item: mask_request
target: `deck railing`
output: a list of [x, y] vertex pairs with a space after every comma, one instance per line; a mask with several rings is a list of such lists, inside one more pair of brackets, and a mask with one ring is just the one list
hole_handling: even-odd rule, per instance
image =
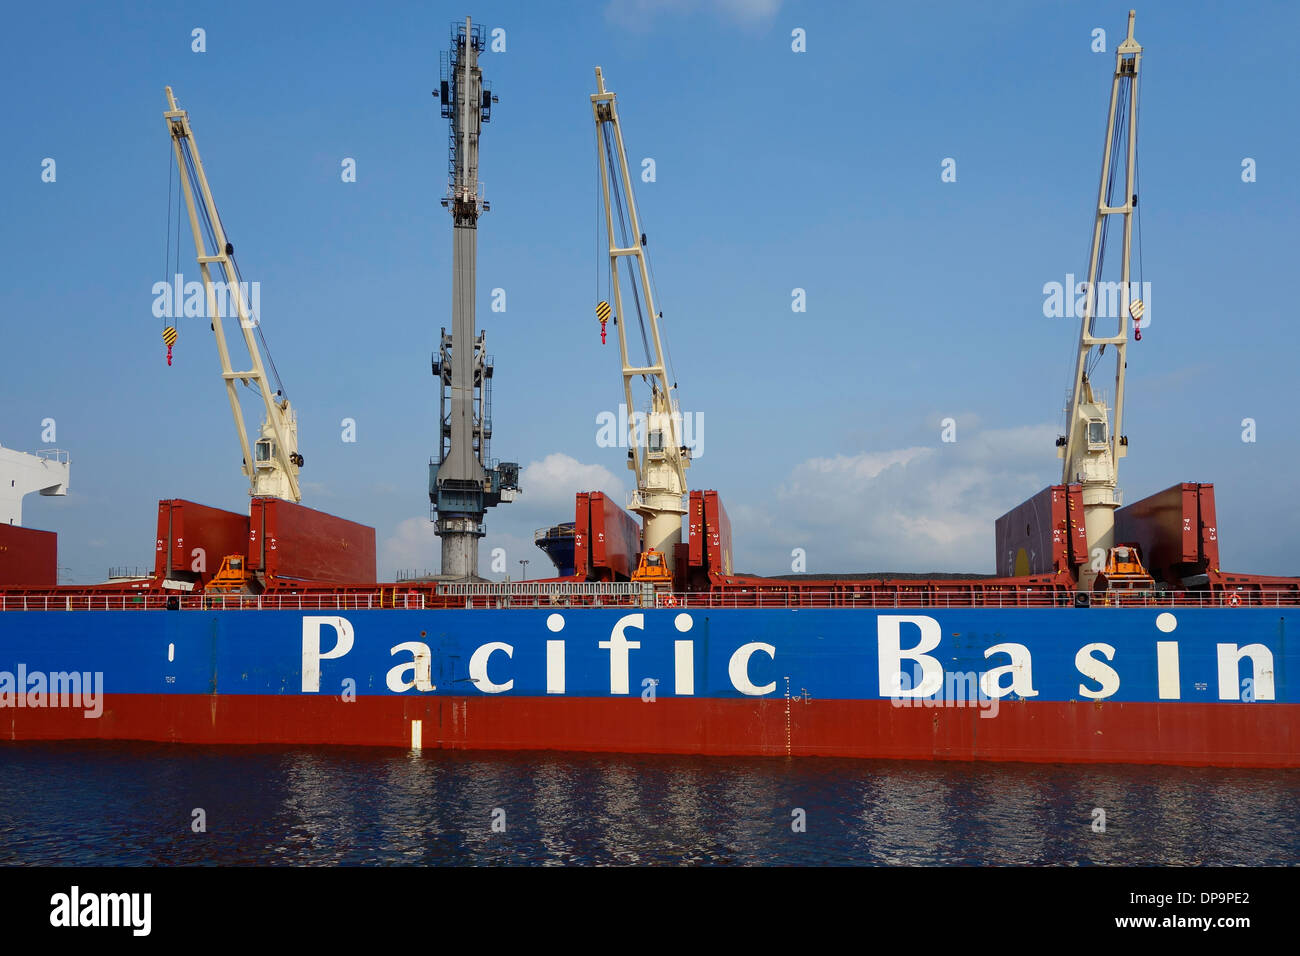
[[[1073, 592], [996, 589], [943, 592], [908, 591], [882, 592], [729, 590], [703, 593], [660, 593], [632, 584], [518, 584], [440, 585], [436, 588], [384, 587], [360, 591], [268, 593], [257, 595], [78, 590], [67, 589], [54, 593], [0, 593], [0, 611], [261, 610], [315, 610], [634, 607], [667, 609], [760, 608], [934, 609], [955, 608], [1077, 608]], [[1113, 592], [1090, 595], [1090, 608], [1300, 607], [1300, 592], [1264, 589], [1235, 591], [1191, 591]]]

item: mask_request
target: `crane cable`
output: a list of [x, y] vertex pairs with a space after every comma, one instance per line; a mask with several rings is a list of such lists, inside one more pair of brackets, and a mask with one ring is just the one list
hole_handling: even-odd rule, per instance
[[[175, 248], [173, 260], [175, 270], [179, 273], [181, 266], [181, 245], [182, 217], [181, 210], [184, 199], [183, 194], [183, 186], [178, 172], [176, 187], [176, 221]], [[173, 316], [174, 320], [179, 320], [182, 316]]]
[[[276, 384], [277, 394], [281, 397], [287, 397], [285, 390], [264, 334], [260, 317], [252, 312], [251, 303], [247, 303], [250, 317]], [[236, 274], [238, 293], [241, 297], [244, 284], [241, 271], [232, 247], [228, 254]], [[223, 235], [225, 233], [224, 223], [221, 223]]]
[[[600, 285], [602, 252], [601, 251], [601, 225], [600, 220], [601, 204], [601, 180], [599, 155], [600, 143], [597, 129], [593, 126], [593, 140], [597, 151], [598, 161], [594, 170], [595, 182], [595, 188], [593, 192], [595, 221], [595, 235], [596, 247], [594, 285], [595, 296], [594, 301], [598, 303], [606, 300], [602, 298]], [[604, 257], [608, 261], [607, 251]]]
[[[602, 302], [612, 305], [613, 297], [612, 287], [613, 279], [612, 258], [609, 253], [609, 245], [612, 240], [607, 225], [601, 222], [604, 208], [602, 197], [602, 184], [599, 128], [593, 126], [593, 140], [597, 154], [597, 163], [594, 170], [595, 188], [593, 193], [595, 218], [596, 264], [595, 276], [596, 294], [595, 300], [598, 304]], [[605, 278], [604, 295], [601, 286], [602, 270]], [[618, 325], [619, 315], [612, 315], [614, 325]], [[605, 328], [602, 322], [602, 343], [604, 342]]]
[[[646, 259], [651, 283], [651, 289], [655, 303], [658, 305], [657, 316], [659, 322], [663, 324], [663, 312], [662, 301], [658, 288], [654, 268], [653, 258], [646, 255]], [[677, 381], [671, 355], [670, 342], [660, 324], [660, 341], [664, 351], [667, 372], [672, 381], [672, 388], [676, 389]], [[648, 235], [649, 230], [642, 212], [638, 204], [635, 209], [644, 234]]]
[[[275, 381], [278, 396], [288, 398], [272, 356], [259, 319], [252, 314], [250, 305], [250, 316]], [[217, 238], [217, 230], [208, 213], [206, 202], [195, 202], [197, 207], [206, 239], [214, 249], [218, 247]], [[236, 273], [236, 288], [230, 291], [242, 299], [243, 279], [233, 249], [218, 212], [216, 226], [220, 226], [222, 235], [227, 235], [227, 254]], [[191, 183], [197, 187], [199, 178], [188, 138], [184, 138], [182, 146], [182, 153]], [[179, 266], [179, 248], [177, 261]], [[251, 383], [247, 386], [252, 389]]]
[[[652, 359], [644, 313], [641, 303], [637, 278], [633, 272], [630, 284], [646, 357], [645, 365], [651, 365]], [[619, 222], [619, 235], [624, 248], [628, 247], [628, 238], [627, 215], [624, 206], [622, 193], [625, 186], [630, 194], [630, 183], [615, 183], [615, 188], [611, 190]], [[603, 130], [605, 143], [606, 159], [613, 179], [615, 153], [608, 123]], [[634, 237], [631, 241], [640, 242], [639, 237]], [[629, 262], [629, 272], [633, 268]]]
[[170, 281], [171, 243], [172, 203], [172, 190], [174, 174], [174, 165], [171, 147], [169, 143], [168, 150], [168, 162], [169, 180], [167, 192], [167, 216], [164, 234], [164, 241], [165, 259], [163, 276], [164, 280]]
[[[647, 265], [652, 293], [654, 301], [658, 306], [655, 317], [662, 323], [663, 319], [662, 301], [657, 285], [653, 258], [643, 252]], [[676, 389], [676, 376], [672, 361], [669, 341], [660, 326], [660, 343], [664, 351], [666, 370], [672, 381], [671, 388]], [[649, 231], [644, 214], [636, 200], [635, 193], [629, 183], [628, 190], [629, 203], [641, 227], [642, 239], [648, 235]], [[648, 244], [643, 240], [643, 248]]]
[[[671, 356], [670, 341], [663, 328], [663, 309], [654, 270], [653, 258], [645, 254], [654, 302], [657, 307], [657, 318], [659, 322], [659, 341], [664, 353], [665, 369], [670, 382], [668, 394], [665, 399], [670, 412], [669, 423], [673, 446], [676, 447], [685, 441], [684, 435], [678, 433], [678, 425], [681, 420], [670, 413], [676, 411], [673, 393], [677, 388], [677, 379]], [[649, 229], [638, 205], [636, 211], [644, 234], [648, 234]]]
[[[169, 368], [172, 364], [172, 351], [178, 337], [177, 329], [174, 324], [179, 317], [169, 314], [176, 295], [172, 291], [171, 255], [172, 189], [174, 164], [173, 150], [169, 143], [168, 150], [168, 161], [169, 181], [167, 189], [167, 215], [164, 231], [164, 264], [163, 281], [168, 289], [167, 295], [168, 305], [161, 317], [163, 321], [162, 338], [166, 347], [166, 360]], [[180, 183], [177, 181], [176, 260], [179, 268], [180, 216]]]
[[[1120, 164], [1119, 131], [1127, 128], [1128, 91], [1133, 80], [1128, 75], [1121, 77], [1117, 97], [1119, 101], [1111, 137], [1112, 147], [1107, 175], [1105, 201], [1106, 207], [1113, 207], [1114, 192]], [[1108, 215], [1103, 218], [1096, 273], [1098, 286], [1102, 281], [1110, 220]], [[1096, 289], [1089, 289], [1092, 306], [1089, 317], [1089, 334], [1095, 334], [1098, 297]], [[1100, 349], [1090, 353], [1086, 373], [1090, 379], [1102, 355]], [[1118, 319], [1120, 328], [1124, 328], [1129, 317], [1122, 315]], [[1127, 132], [1123, 138], [1127, 147]]]
[[1141, 86], [1138, 87], [1134, 126], [1134, 140], [1135, 144], [1134, 153], [1134, 177], [1135, 181], [1133, 201], [1137, 211], [1137, 242], [1139, 254], [1139, 288], [1145, 295], [1144, 266], [1142, 242], [1141, 207], [1137, 199], [1141, 195], [1140, 180], [1140, 154], [1136, 146], [1140, 124]]

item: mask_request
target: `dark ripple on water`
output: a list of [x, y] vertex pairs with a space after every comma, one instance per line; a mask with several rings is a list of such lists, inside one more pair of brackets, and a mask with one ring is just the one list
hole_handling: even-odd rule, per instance
[[[229, 864], [601, 864], [1149, 864], [1294, 865], [1300, 862], [1300, 772], [1157, 767], [1033, 765], [554, 754], [408, 753], [363, 749], [184, 748], [143, 744], [8, 744], [0, 748], [0, 864], [108, 865]], [[207, 832], [191, 832], [193, 809], [205, 810]], [[1094, 807], [1105, 810], [1105, 833], [1093, 831]], [[796, 809], [806, 815], [806, 832], [793, 831]]]

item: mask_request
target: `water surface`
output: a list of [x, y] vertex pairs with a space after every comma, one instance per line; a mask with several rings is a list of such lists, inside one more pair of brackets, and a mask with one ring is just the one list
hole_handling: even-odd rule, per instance
[[[1165, 864], [1292, 865], [1300, 863], [1300, 771], [1151, 767], [899, 762], [822, 759], [406, 752], [360, 748], [210, 748], [128, 743], [0, 744], [0, 864], [112, 865], [295, 864], [623, 865], [638, 864]], [[192, 831], [195, 809], [203, 810], [207, 832]], [[1105, 811], [1105, 833], [1094, 830], [1094, 808]]]

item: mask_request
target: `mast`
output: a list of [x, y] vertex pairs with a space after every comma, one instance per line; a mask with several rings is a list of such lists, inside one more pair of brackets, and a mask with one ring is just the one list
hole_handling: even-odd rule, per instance
[[[675, 385], [670, 385], [665, 368], [664, 353], [644, 245], [614, 93], [606, 90], [601, 67], [596, 68], [597, 93], [590, 96], [597, 133], [597, 151], [603, 192], [614, 317], [617, 327], [629, 428], [628, 468], [635, 472], [636, 486], [629, 508], [643, 517], [643, 549], [660, 551], [671, 571], [675, 562], [674, 546], [681, 541], [681, 526], [687, 485], [685, 471], [690, 462], [690, 450], [679, 440], [681, 417], [675, 397]], [[627, 261], [634, 310], [645, 343], [646, 363], [634, 364], [629, 357], [627, 335], [629, 313], [624, 307], [620, 262]], [[641, 429], [633, 398], [633, 381], [639, 378], [651, 388], [650, 406]], [[615, 226], [616, 209], [619, 222], [617, 233]]]
[[[1128, 442], [1122, 431], [1129, 315], [1137, 322], [1143, 314], [1143, 304], [1137, 299], [1130, 300], [1133, 213], [1137, 203], [1135, 189], [1138, 80], [1142, 48], [1134, 38], [1135, 11], [1129, 11], [1127, 38], [1118, 46], [1110, 100], [1096, 215], [1091, 245], [1075, 373], [1065, 435], [1057, 439], [1058, 454], [1063, 460], [1062, 483], [1081, 483], [1089, 551], [1108, 553], [1114, 542], [1115, 511], [1122, 502], [1117, 488], [1118, 460], [1126, 455]], [[1101, 276], [1109, 216], [1122, 216], [1122, 247], [1119, 285], [1103, 282]], [[1093, 373], [1110, 345], [1115, 366], [1113, 415], [1109, 414], [1105, 396], [1095, 393]], [[1099, 291], [1107, 294], [1105, 300], [1117, 308], [1104, 318], [1116, 323], [1112, 334], [1097, 334]], [[1090, 562], [1081, 569], [1079, 588], [1089, 590], [1096, 575]], [[1125, 147], [1120, 201], [1116, 204], [1114, 195], [1121, 173], [1119, 163], [1121, 141]]]
[[440, 451], [430, 462], [431, 515], [441, 542], [441, 575], [461, 579], [478, 575], [478, 540], [485, 534], [484, 517], [487, 508], [513, 500], [518, 491], [518, 463], [497, 463], [490, 458], [492, 364], [485, 351], [485, 333], [475, 335], [476, 256], [477, 220], [488, 209], [478, 177], [480, 132], [496, 99], [484, 85], [477, 58], [484, 48], [483, 29], [466, 18], [463, 24], [453, 24], [450, 50], [444, 56], [439, 95], [442, 116], [450, 120], [450, 152], [448, 194], [441, 202], [453, 216], [453, 333], [442, 327], [439, 352], [433, 358], [431, 370], [440, 383]]
[[[206, 305], [221, 365], [221, 370], [243, 455], [243, 472], [250, 480], [250, 495], [276, 497], [296, 503], [302, 501], [297, 474], [304, 461], [298, 451], [296, 416], [277, 379], [277, 390], [272, 393], [254, 330], [261, 319], [250, 315], [234, 256], [234, 249], [224, 231], [186, 112], [178, 107], [171, 87], [165, 87], [168, 108], [164, 114], [168, 127], [195, 243], [197, 260], [205, 289]], [[234, 304], [251, 365], [248, 370], [234, 371], [218, 301], [220, 291], [220, 301]], [[257, 391], [265, 409], [265, 417], [255, 449], [251, 448], [236, 386], [237, 381]], [[218, 265], [224, 278], [214, 281], [210, 267]]]

